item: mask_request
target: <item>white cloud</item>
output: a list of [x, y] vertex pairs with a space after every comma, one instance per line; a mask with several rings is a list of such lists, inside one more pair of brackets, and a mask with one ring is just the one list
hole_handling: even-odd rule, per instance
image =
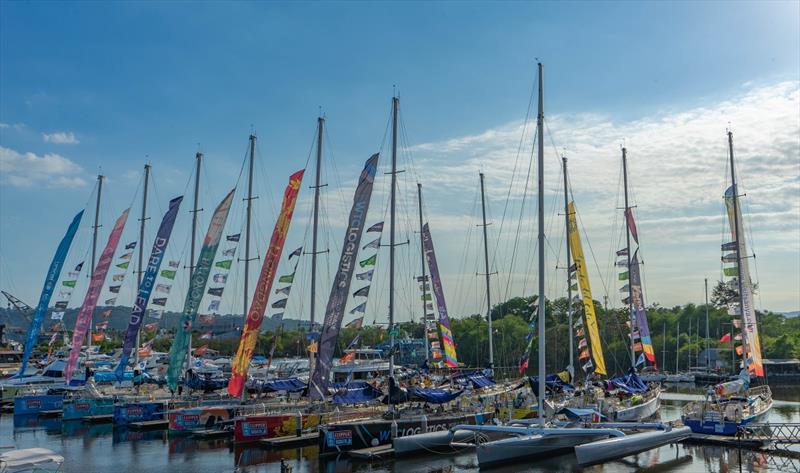
[[50, 153], [39, 156], [32, 152], [21, 153], [9, 148], [0, 146], [0, 179], [5, 184], [16, 187], [30, 187], [36, 185], [44, 185], [50, 187], [63, 187], [72, 188], [85, 186], [88, 182], [83, 178], [84, 171], [78, 164], [58, 154]]
[[79, 144], [80, 142], [75, 136], [73, 132], [64, 132], [59, 131], [51, 133], [42, 133], [43, 141], [56, 144]]

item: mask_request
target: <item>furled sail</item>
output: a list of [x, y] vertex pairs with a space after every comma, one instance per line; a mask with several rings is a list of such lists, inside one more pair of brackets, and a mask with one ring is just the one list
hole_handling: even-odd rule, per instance
[[316, 400], [324, 399], [326, 392], [335, 348], [338, 338], [350, 289], [353, 272], [356, 268], [357, 255], [367, 215], [372, 193], [379, 155], [375, 154], [367, 160], [359, 178], [347, 224], [343, 247], [334, 278], [333, 284], [327, 305], [318, 348], [316, 364], [310, 381], [309, 398]]
[[228, 384], [228, 393], [236, 398], [242, 394], [247, 377], [247, 373], [256, 343], [262, 321], [284, 245], [293, 214], [302, 179], [304, 174], [304, 170], [300, 170], [291, 175], [285, 191], [280, 212], [270, 240], [261, 270], [242, 332], [239, 346], [232, 364], [232, 374]]
[[77, 363], [81, 348], [91, 323], [94, 312], [111, 263], [129, 214], [128, 208], [117, 219], [104, 249], [92, 274], [88, 289], [77, 318], [72, 341], [72, 346], [64, 372], [65, 379], [68, 384], [72, 377], [72, 373]]
[[432, 284], [432, 291], [436, 300], [436, 304], [439, 315], [439, 328], [444, 350], [445, 365], [448, 367], [456, 367], [458, 366], [455, 346], [451, 328], [441, 280], [439, 272], [431, 236], [428, 223], [424, 223], [422, 230], [422, 239], [425, 258], [430, 272], [430, 276]]
[[638, 248], [632, 256], [630, 271], [630, 281], [632, 297], [632, 302], [635, 314], [636, 331], [634, 335], [638, 332], [638, 337], [642, 347], [646, 360], [655, 366], [656, 364], [656, 358], [650, 334], [641, 282], [641, 271], [638, 256]]
[[82, 210], [74, 217], [65, 234], [58, 246], [50, 265], [35, 313], [34, 314], [26, 336], [25, 345], [21, 367], [19, 373], [20, 377], [24, 375], [31, 352], [36, 345], [43, 320], [47, 312], [48, 306], [65, 261], [67, 255], [82, 218], [84, 211]]
[[170, 352], [170, 360], [167, 372], [167, 380], [169, 387], [174, 391], [177, 387], [178, 379], [188, 351], [190, 336], [208, 280], [210, 271], [220, 243], [221, 237], [236, 189], [232, 189], [220, 203], [215, 210], [203, 241], [203, 245], [193, 271], [179, 325]]
[[575, 204], [571, 201], [568, 205], [569, 237], [570, 247], [574, 262], [584, 308], [583, 315], [583, 323], [587, 338], [591, 359], [585, 366], [593, 367], [594, 373], [601, 375], [607, 375], [598, 326], [588, 275], [588, 271], [577, 225]]
[[[763, 378], [764, 374], [754, 303], [753, 284], [750, 276], [743, 227], [741, 208], [736, 209], [738, 215], [734, 215], [734, 187], [730, 186], [725, 193], [725, 198], [732, 238], [735, 246], [738, 242], [738, 273], [741, 280], [741, 293], [738, 303], [742, 321], [744, 325], [743, 329], [746, 335], [747, 357], [746, 365], [751, 373]], [[735, 227], [738, 220], [738, 228]]]

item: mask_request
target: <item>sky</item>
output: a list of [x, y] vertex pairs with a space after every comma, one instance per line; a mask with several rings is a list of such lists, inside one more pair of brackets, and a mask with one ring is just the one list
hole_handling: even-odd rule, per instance
[[[631, 196], [639, 229], [647, 302], [666, 306], [703, 301], [703, 279], [721, 279], [720, 246], [725, 240], [722, 194], [729, 183], [726, 129], [733, 130], [749, 251], [755, 254], [753, 276], [759, 284], [758, 309], [800, 311], [800, 5], [796, 2], [734, 2], [721, 9], [718, 2], [371, 2], [3, 2], [0, 10], [0, 286], [35, 306], [52, 253], [75, 212], [88, 208], [67, 265], [89, 258], [97, 173], [106, 175], [101, 204], [98, 248], [102, 248], [115, 219], [127, 206], [132, 208], [123, 241], [136, 241], [141, 214], [142, 167], [151, 164], [144, 258], [170, 197], [185, 196], [169, 249], [170, 257], [187, 266], [194, 154], [203, 152], [198, 235], [204, 232], [214, 206], [236, 185], [236, 196], [226, 228], [228, 235], [244, 230], [245, 164], [250, 133], [257, 135], [253, 212], [253, 257], [264, 256], [289, 174], [307, 168], [279, 274], [294, 271], [286, 253], [302, 244], [310, 252], [310, 223], [317, 116], [325, 115], [320, 262], [316, 317], [321, 320], [356, 181], [364, 161], [375, 151], [382, 156], [368, 221], [387, 221], [381, 242], [388, 243], [391, 96], [400, 96], [397, 242], [398, 320], [417, 319], [423, 310], [414, 278], [420, 270], [416, 182], [422, 183], [424, 219], [430, 223], [451, 315], [462, 316], [486, 310], [483, 269], [478, 172], [485, 172], [493, 301], [536, 292], [535, 173], [527, 174], [532, 160], [537, 60], [544, 64], [545, 115], [546, 287], [550, 298], [565, 295], [564, 245], [561, 155], [568, 159], [571, 192], [578, 208], [595, 298], [621, 305], [613, 254], [622, 245], [621, 146], [627, 147]], [[366, 313], [368, 320], [386, 318], [389, 248], [381, 247]], [[301, 257], [286, 316], [308, 319], [310, 256]], [[235, 260], [220, 310], [240, 313], [243, 302], [243, 263]], [[176, 279], [166, 308], [181, 310], [187, 276]], [[117, 303], [133, 300], [134, 276], [128, 276]], [[88, 274], [84, 273], [69, 306], [79, 306]], [[263, 259], [250, 262], [251, 293]]]

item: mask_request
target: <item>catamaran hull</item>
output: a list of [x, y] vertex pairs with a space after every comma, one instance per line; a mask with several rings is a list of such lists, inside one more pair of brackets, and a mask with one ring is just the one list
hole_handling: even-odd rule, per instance
[[453, 450], [453, 444], [460, 444], [458, 448], [463, 448], [464, 442], [471, 442], [479, 435], [476, 431], [458, 430], [454, 432], [448, 430], [443, 431], [428, 432], [415, 435], [411, 435], [400, 437], [393, 439], [392, 444], [395, 456], [400, 456], [413, 453], [426, 452], [444, 452]]
[[588, 465], [620, 458], [659, 447], [666, 444], [680, 441], [690, 436], [692, 430], [688, 427], [681, 427], [668, 431], [660, 430], [629, 435], [600, 440], [575, 446], [575, 454], [580, 465]]
[[598, 435], [546, 435], [534, 434], [510, 438], [479, 444], [476, 449], [478, 464], [483, 467], [522, 460], [526, 461], [546, 456], [563, 454], [572, 452], [576, 445], [587, 443], [597, 439]]

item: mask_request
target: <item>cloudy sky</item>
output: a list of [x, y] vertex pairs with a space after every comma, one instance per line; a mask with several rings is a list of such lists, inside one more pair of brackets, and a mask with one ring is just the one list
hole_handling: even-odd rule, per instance
[[[797, 2], [677, 3], [360, 3], [224, 4], [1, 2], [0, 17], [0, 287], [35, 305], [51, 255], [73, 214], [89, 206], [68, 264], [85, 259], [89, 252], [96, 174], [107, 175], [100, 214], [101, 247], [115, 218], [125, 207], [134, 206], [125, 239], [135, 240], [140, 210], [142, 165], [153, 164], [145, 249], [171, 196], [187, 195], [170, 248], [172, 257], [186, 261], [194, 153], [203, 151], [200, 227], [204, 228], [216, 203], [235, 185], [238, 195], [227, 226], [230, 234], [243, 229], [245, 183], [241, 173], [251, 131], [258, 135], [255, 186], [254, 254], [263, 256], [288, 175], [310, 163], [319, 111], [326, 116], [323, 201], [322, 262], [317, 307], [325, 307], [331, 270], [341, 248], [342, 228], [359, 170], [371, 153], [381, 152], [381, 164], [369, 221], [387, 220], [390, 97], [397, 91], [401, 99], [398, 241], [410, 243], [398, 248], [398, 319], [418, 318], [422, 307], [412, 278], [419, 273], [416, 182], [423, 185], [425, 219], [430, 222], [451, 312], [458, 316], [484, 310], [482, 279], [478, 172], [486, 174], [493, 300], [535, 291], [535, 175], [531, 171], [537, 58], [545, 64], [547, 289], [552, 297], [562, 295], [564, 245], [560, 156], [568, 157], [571, 188], [580, 215], [585, 249], [590, 256], [595, 297], [620, 305], [612, 255], [621, 243], [621, 145], [627, 146], [631, 194], [639, 226], [648, 301], [668, 305], [702, 301], [703, 278], [720, 279], [719, 243], [725, 241], [722, 196], [728, 182], [726, 129], [732, 129], [750, 249], [754, 252], [761, 308], [782, 311], [800, 310], [800, 11]], [[309, 165], [287, 247], [308, 246], [313, 166]], [[386, 310], [388, 249], [381, 249], [367, 316], [380, 320]], [[308, 319], [309, 257], [302, 258], [287, 314]], [[223, 312], [242, 310], [242, 265], [236, 263], [224, 297]], [[168, 307], [180, 309], [186, 282], [179, 276]], [[125, 288], [118, 303], [132, 297], [133, 288]], [[250, 265], [255, 279], [261, 262]]]

